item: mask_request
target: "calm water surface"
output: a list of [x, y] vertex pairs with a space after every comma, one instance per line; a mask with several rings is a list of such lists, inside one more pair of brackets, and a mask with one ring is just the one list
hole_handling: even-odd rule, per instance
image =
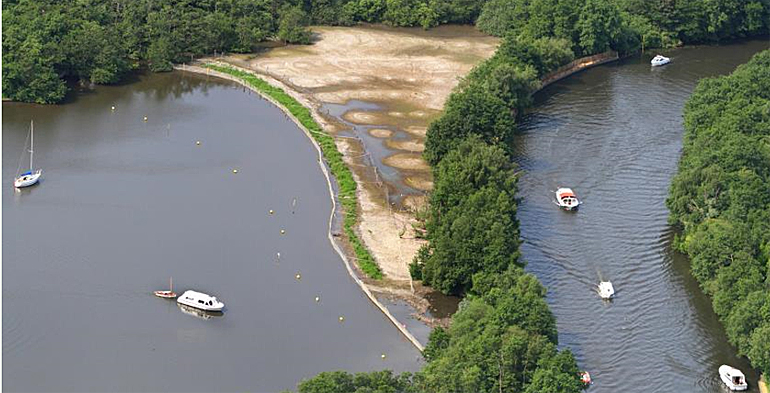
[[[326, 237], [331, 202], [313, 145], [279, 110], [231, 83], [173, 73], [141, 77], [136, 83], [81, 92], [68, 105], [50, 106], [4, 103], [2, 123], [3, 271], [3, 391], [277, 391], [294, 387], [299, 380], [327, 370], [363, 371], [386, 368], [402, 371], [420, 368], [419, 354], [368, 300], [350, 278]], [[172, 275], [176, 292], [195, 289], [215, 295], [226, 303], [225, 315], [202, 319], [180, 310], [174, 302], [152, 297], [152, 291], [166, 288]], [[31, 119], [35, 119], [35, 163], [44, 169], [41, 185], [17, 193], [11, 187]], [[291, 203], [296, 196], [297, 204], [293, 215]]]
[[[671, 65], [652, 69], [648, 62], [655, 53], [582, 72], [537, 94], [537, 106], [526, 118], [515, 145], [517, 161], [524, 170], [518, 191], [523, 200], [519, 210], [527, 269], [537, 275], [549, 289], [548, 300], [558, 322], [560, 345], [573, 349], [582, 368], [590, 371], [595, 382], [590, 392], [723, 392], [716, 370], [720, 364], [729, 363], [745, 371], [752, 389], [756, 389], [757, 375], [726, 341], [724, 330], [712, 310], [710, 303], [690, 274], [687, 259], [670, 251], [673, 230], [667, 223], [668, 212], [664, 204], [681, 149], [683, 106], [700, 78], [728, 73], [759, 51], [770, 47], [769, 41], [755, 41], [719, 47], [696, 47], [662, 52], [673, 59]], [[572, 187], [585, 202], [578, 213], [560, 212], [553, 203], [551, 191], [560, 186]], [[611, 303], [600, 300], [594, 287], [601, 279], [613, 281], [617, 298]]]

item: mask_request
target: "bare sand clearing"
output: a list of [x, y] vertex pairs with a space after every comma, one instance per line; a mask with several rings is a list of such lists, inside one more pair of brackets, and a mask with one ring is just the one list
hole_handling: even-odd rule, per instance
[[390, 130], [384, 129], [371, 129], [368, 131], [371, 136], [379, 138], [390, 138], [393, 134], [394, 132]]
[[490, 56], [494, 51], [498, 42], [496, 38], [486, 36], [468, 26], [444, 26], [427, 31], [419, 29], [396, 29], [377, 26], [373, 27], [317, 27], [312, 29], [318, 40], [312, 46], [290, 46], [274, 49], [250, 61], [253, 66], [270, 72], [298, 86], [309, 89], [317, 89], [317, 98], [324, 102], [344, 103], [352, 99], [377, 102], [390, 101], [403, 101], [413, 103], [417, 110], [424, 108], [440, 111], [446, 98], [461, 76], [465, 75], [473, 65]]
[[[321, 103], [347, 104], [351, 99], [379, 104], [380, 110], [350, 110], [341, 117], [350, 123], [383, 127], [369, 130], [370, 135], [385, 139], [386, 146], [394, 152], [381, 161], [398, 171], [408, 186], [421, 190], [429, 190], [432, 186], [430, 168], [421, 157], [427, 126], [440, 112], [446, 99], [461, 77], [480, 61], [492, 55], [498, 43], [497, 38], [486, 36], [469, 26], [444, 26], [429, 30], [368, 26], [364, 27], [312, 27], [316, 39], [313, 45], [277, 47], [257, 55], [237, 55], [229, 57], [227, 61], [279, 80], [313, 108], [317, 117], [325, 117], [324, 128], [332, 134], [339, 130], [339, 119], [319, 113]], [[393, 211], [387, 197], [391, 185], [381, 183], [372, 167], [367, 167], [361, 158], [363, 146], [354, 140], [337, 137], [337, 144], [359, 185], [359, 202], [361, 209], [359, 231], [364, 242], [373, 254], [391, 286], [409, 280], [408, 265], [423, 242], [416, 238], [411, 224], [415, 222], [413, 215], [404, 211]], [[409, 196], [401, 200], [401, 205], [413, 211], [424, 205], [424, 197]], [[393, 139], [397, 134], [387, 128], [406, 132], [411, 138]]]

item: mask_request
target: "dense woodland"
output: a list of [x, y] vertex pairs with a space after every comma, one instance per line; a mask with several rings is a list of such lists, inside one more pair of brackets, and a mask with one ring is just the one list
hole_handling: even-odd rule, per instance
[[276, 40], [291, 43], [309, 43], [312, 37], [307, 25], [351, 25], [362, 22], [429, 28], [444, 23], [475, 23], [482, 31], [499, 36], [513, 35], [525, 39], [553, 38], [567, 40], [575, 56], [615, 49], [624, 52], [635, 50], [641, 46], [652, 47], [716, 41], [767, 33], [770, 22], [770, 2], [764, 0], [299, 0], [3, 0], [3, 96], [20, 102], [59, 103], [67, 92], [67, 82], [106, 84], [118, 82], [129, 72], [145, 65], [154, 71], [169, 71], [174, 63], [217, 52], [252, 52], [261, 41]]
[[683, 231], [677, 242], [679, 248], [690, 256], [692, 271], [704, 291], [712, 297], [714, 310], [723, 322], [729, 339], [752, 364], [766, 374], [770, 375], [770, 80], [770, 49], [757, 55], [730, 75], [702, 80], [686, 105], [684, 113], [685, 131], [683, 155], [667, 201], [673, 223], [680, 225]]

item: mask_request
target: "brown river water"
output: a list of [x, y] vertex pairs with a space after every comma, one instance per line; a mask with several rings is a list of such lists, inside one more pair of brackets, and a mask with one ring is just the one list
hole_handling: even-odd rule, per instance
[[[176, 73], [140, 76], [129, 84], [77, 92], [66, 105], [49, 106], [3, 103], [2, 131], [3, 391], [63, 392], [114, 391], [245, 391], [273, 392], [295, 387], [298, 381], [328, 370], [366, 371], [387, 368], [398, 371], [415, 370], [421, 366], [420, 354], [366, 297], [351, 278], [326, 237], [331, 204], [326, 181], [317, 163], [317, 152], [307, 137], [276, 107], [230, 82]], [[182, 311], [174, 302], [153, 297], [152, 290], [166, 289], [171, 275], [176, 293], [193, 288], [216, 296], [227, 305], [224, 314], [203, 319]], [[32, 119], [35, 123], [35, 164], [44, 169], [41, 184], [16, 193], [11, 186]]]
[[[712, 310], [709, 298], [702, 293], [689, 271], [688, 259], [670, 250], [674, 229], [667, 224], [668, 212], [664, 203], [682, 146], [682, 108], [700, 78], [730, 73], [757, 52], [770, 47], [766, 39], [722, 46], [684, 48], [661, 52], [673, 60], [665, 67], [651, 69], [649, 61], [655, 52], [588, 70], [550, 86], [536, 95], [536, 106], [526, 117], [516, 140], [514, 157], [523, 170], [519, 186], [521, 231], [524, 242], [523, 254], [531, 271], [548, 287], [548, 301], [557, 319], [561, 347], [572, 348], [581, 367], [591, 373], [595, 383], [589, 392], [723, 392], [716, 369], [725, 362], [743, 370], [755, 391], [757, 375], [726, 340], [723, 327]], [[579, 212], [569, 213], [556, 209], [551, 191], [560, 186], [570, 187], [584, 200]], [[617, 298], [611, 302], [601, 301], [594, 288], [601, 279], [613, 281]]]

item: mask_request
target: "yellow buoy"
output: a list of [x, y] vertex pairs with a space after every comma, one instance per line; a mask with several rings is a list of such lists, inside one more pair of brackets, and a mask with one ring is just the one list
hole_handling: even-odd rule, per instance
[[280, 232], [282, 235], [285, 234], [285, 230], [282, 229]]
[[114, 111], [115, 111], [115, 106], [111, 106], [111, 110]]
[[344, 316], [339, 316], [339, 322], [344, 322], [345, 319]]
[[385, 359], [386, 358], [386, 354], [382, 353], [381, 355], [381, 359]]
[[320, 302], [320, 297], [318, 296], [315, 297], [315, 302]]
[[301, 280], [301, 274], [297, 273], [295, 276], [295, 277], [297, 280]]
[[233, 169], [232, 172], [233, 174], [237, 174], [238, 172], [238, 170], [237, 169]]
[[201, 141], [196, 141], [196, 145], [201, 145]]
[[269, 212], [269, 214], [274, 214], [274, 210], [270, 209]]
[[144, 122], [147, 122], [148, 121], [148, 117], [146, 116], [144, 116], [143, 119]]

